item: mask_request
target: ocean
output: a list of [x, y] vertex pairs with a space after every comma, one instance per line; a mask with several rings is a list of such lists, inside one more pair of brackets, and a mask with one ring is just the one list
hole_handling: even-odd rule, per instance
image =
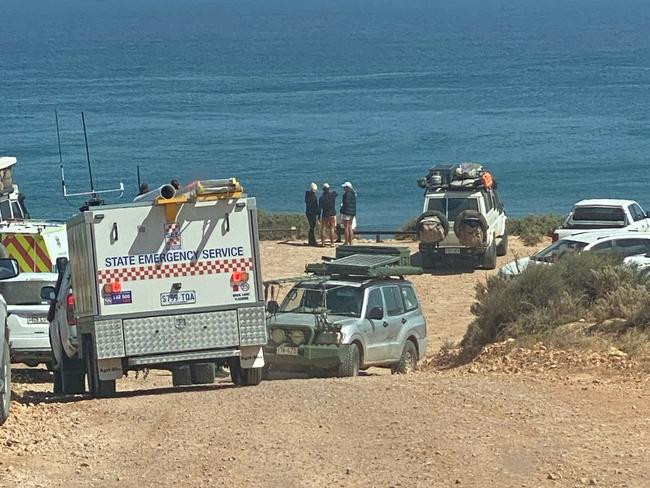
[[16, 175], [33, 217], [65, 219], [74, 213], [82, 199], [65, 201], [61, 193], [54, 109], [59, 111], [66, 181], [71, 192], [89, 189], [80, 113], [84, 110], [97, 188], [115, 188], [121, 179], [128, 189], [123, 199], [132, 199], [137, 187], [136, 166], [151, 187], [170, 181], [237, 176], [266, 211], [302, 212], [304, 191], [311, 181], [339, 186], [349, 179], [358, 190], [359, 228], [393, 229], [420, 213], [423, 195], [415, 182], [436, 162], [480, 161], [494, 171], [503, 199], [511, 217], [538, 212], [566, 213], [574, 202], [584, 197], [626, 197], [650, 206], [647, 190], [650, 180], [650, 7], [648, 0], [453, 0], [183, 0], [0, 0], [0, 154], [19, 157]]

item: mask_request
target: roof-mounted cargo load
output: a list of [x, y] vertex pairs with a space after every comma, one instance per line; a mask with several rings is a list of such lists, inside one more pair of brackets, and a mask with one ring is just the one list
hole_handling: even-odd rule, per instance
[[406, 247], [368, 246], [357, 248], [350, 246], [340, 246], [337, 250], [335, 259], [319, 263], [308, 264], [305, 271], [318, 275], [341, 276], [376, 278], [381, 278], [394, 276], [415, 275], [422, 274], [422, 268], [410, 266], [410, 250]]
[[496, 189], [496, 182], [491, 173], [484, 168], [480, 163], [463, 162], [463, 163], [451, 165], [436, 165], [431, 168], [426, 176], [417, 181], [419, 186], [429, 192], [433, 192], [449, 190], [462, 191], [474, 191], [482, 189]]

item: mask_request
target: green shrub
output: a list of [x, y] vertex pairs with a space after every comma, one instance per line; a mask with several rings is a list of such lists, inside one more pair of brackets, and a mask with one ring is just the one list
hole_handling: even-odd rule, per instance
[[306, 238], [309, 227], [305, 214], [283, 213], [269, 213], [260, 210], [258, 213], [258, 223], [260, 239], [265, 240], [274, 240], [297, 239]]
[[591, 318], [601, 321], [611, 318], [623, 318], [628, 320], [627, 327], [644, 328], [650, 326], [650, 293], [645, 281], [638, 272], [622, 264], [620, 257], [586, 253], [568, 256], [552, 265], [531, 265], [515, 278], [491, 277], [483, 284], [478, 285], [476, 291], [476, 302], [471, 309], [476, 318], [469, 327], [461, 344], [467, 347], [480, 347], [488, 343], [523, 336], [548, 333], [558, 326], [584, 318]]
[[519, 236], [523, 243], [528, 246], [533, 246], [538, 244], [542, 241], [544, 237], [551, 236], [554, 230], [560, 226], [563, 222], [563, 217], [553, 214], [533, 214], [520, 218], [509, 218], [507, 221], [507, 228], [509, 235]]

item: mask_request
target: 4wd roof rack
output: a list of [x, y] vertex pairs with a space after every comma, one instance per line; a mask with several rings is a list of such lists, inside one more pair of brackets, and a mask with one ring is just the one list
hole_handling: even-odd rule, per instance
[[377, 278], [423, 274], [422, 268], [410, 265], [410, 250], [405, 247], [371, 246], [342, 246], [337, 249], [336, 258], [330, 261], [308, 264], [306, 268], [306, 272], [318, 275], [341, 276]]
[[459, 164], [441, 164], [431, 167], [427, 175], [417, 181], [419, 187], [424, 188], [427, 193], [449, 190], [460, 191], [470, 191], [496, 189], [497, 184], [491, 173], [484, 168], [480, 163], [463, 162]]

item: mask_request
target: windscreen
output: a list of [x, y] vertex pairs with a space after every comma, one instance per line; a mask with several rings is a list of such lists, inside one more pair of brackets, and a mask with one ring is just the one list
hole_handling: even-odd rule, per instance
[[329, 314], [356, 317], [360, 317], [363, 298], [363, 291], [359, 288], [347, 286], [321, 285], [311, 285], [307, 286], [296, 286], [289, 293], [280, 306], [279, 312], [306, 313], [318, 313], [324, 310]]
[[458, 215], [465, 210], [473, 210], [478, 211], [478, 200], [475, 198], [455, 198], [452, 197], [448, 198], [431, 198], [428, 203], [427, 210], [432, 211], [438, 211], [445, 215], [449, 221], [455, 221]]
[[580, 207], [576, 207], [573, 213], [572, 218], [573, 221], [596, 221], [619, 222], [625, 222], [625, 213], [622, 207], [589, 206]]
[[567, 255], [579, 253], [586, 247], [587, 243], [583, 242], [566, 239], [561, 239], [546, 248], [530, 258], [536, 261], [554, 262], [558, 259]]
[[26, 281], [22, 282], [16, 281], [10, 281], [0, 282], [0, 292], [5, 299], [8, 305], [34, 305], [49, 304], [46, 300], [41, 299], [40, 294], [41, 288], [45, 286], [54, 286], [55, 282], [43, 280], [44, 281]]

